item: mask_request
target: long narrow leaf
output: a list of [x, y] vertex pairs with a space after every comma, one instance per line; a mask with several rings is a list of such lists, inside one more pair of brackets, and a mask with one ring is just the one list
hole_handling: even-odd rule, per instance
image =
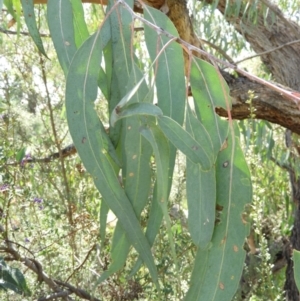
[[[142, 137], [139, 131], [141, 124], [140, 116], [133, 116], [124, 120], [123, 119], [121, 140], [122, 150], [122, 179], [125, 192], [132, 205], [138, 219], [147, 202], [151, 184], [151, 169], [149, 163], [150, 157], [152, 153], [151, 147], [147, 141]], [[104, 280], [111, 275], [122, 268], [125, 264], [131, 245], [126, 236], [121, 224], [118, 222], [114, 232], [111, 255], [112, 263], [107, 271], [101, 275], [99, 282]], [[136, 88], [136, 84], [143, 76], [140, 70], [133, 63], [133, 69], [129, 77], [128, 87], [135, 90], [132, 101], [142, 101], [148, 93], [148, 86], [142, 81], [137, 90]], [[142, 103], [133, 103], [137, 105]]]
[[[155, 80], [157, 91], [158, 106], [162, 109], [164, 115], [171, 117], [180, 124], [183, 123], [186, 92], [184, 73], [184, 66], [183, 51], [179, 44], [173, 41], [163, 52], [158, 59], [156, 65], [154, 66]], [[145, 41], [152, 61], [154, 61], [158, 53], [170, 39], [164, 35], [159, 35], [155, 29], [145, 25]], [[174, 25], [167, 16], [158, 10], [145, 6], [144, 11], [144, 15], [145, 19], [156, 25], [158, 28], [162, 28], [173, 35], [178, 36], [177, 30]]]
[[[190, 80], [195, 106], [195, 108], [198, 118], [209, 133], [213, 146], [213, 151], [214, 157], [216, 157], [224, 142], [228, 134], [228, 123], [226, 120], [222, 120], [215, 112], [216, 107], [221, 107], [229, 110], [231, 106], [228, 86], [227, 85], [212, 65], [195, 57], [191, 70]], [[225, 92], [221, 87], [225, 87]]]
[[33, 0], [21, 0], [23, 12], [25, 20], [29, 33], [31, 36], [38, 49], [43, 55], [47, 57], [43, 44], [40, 34], [38, 30], [35, 17], [34, 6]]
[[77, 49], [76, 44], [74, 32], [73, 17], [73, 9], [70, 1], [62, 0], [48, 0], [47, 5], [47, 19], [53, 43], [56, 50], [59, 62], [66, 76], [72, 59]]
[[208, 153], [206, 149], [198, 142], [186, 131], [176, 122], [170, 118], [165, 116], [163, 116], [158, 118], [158, 123], [161, 129], [175, 147], [185, 154], [189, 159], [195, 163], [200, 165], [203, 170], [209, 170], [212, 168], [213, 162], [211, 157], [211, 153]]
[[217, 192], [217, 203], [219, 210], [216, 222], [217, 222], [211, 243], [205, 249], [199, 248], [196, 255], [194, 267], [191, 278], [190, 288], [184, 301], [210, 301], [215, 300], [230, 301], [235, 293], [239, 283], [243, 268], [245, 256], [245, 252], [243, 248], [244, 241], [249, 230], [242, 216], [244, 210], [244, 206], [251, 201], [251, 183], [249, 171], [242, 152], [238, 143], [239, 139], [239, 133], [236, 133], [236, 137], [229, 137], [227, 147], [220, 152], [216, 164]]
[[300, 290], [300, 252], [295, 249], [293, 251], [294, 272], [294, 276], [295, 280], [298, 290]]
[[84, 16], [84, 12], [82, 2], [81, 0], [70, 0], [71, 4], [72, 4], [73, 14], [73, 21], [74, 27], [75, 39], [76, 47], [79, 48], [82, 44], [89, 36], [88, 28], [87, 27]]
[[[130, 73], [132, 70], [132, 58], [133, 56], [131, 52], [132, 48], [131, 41], [132, 43], [132, 34], [131, 25], [133, 20], [131, 15], [122, 5], [118, 5], [111, 11], [115, 1], [110, 1], [107, 10], [110, 12], [109, 19], [111, 31], [111, 52], [112, 58], [111, 65], [109, 65], [109, 71], [111, 71], [110, 93], [109, 104], [108, 102], [110, 115], [119, 102], [126, 94], [128, 92], [127, 85]], [[118, 124], [110, 129], [110, 136], [115, 146], [118, 145], [121, 131], [121, 124]], [[133, 0], [128, 0], [128, 4], [133, 8]]]
[[166, 138], [157, 126], [153, 124], [146, 127], [142, 127], [141, 130], [142, 135], [149, 141], [152, 147], [154, 152], [156, 165], [157, 182], [157, 199], [161, 207], [166, 224], [167, 227], [168, 237], [171, 249], [172, 256], [177, 268], [178, 266], [175, 248], [175, 244], [173, 239], [173, 235], [171, 230], [171, 226], [170, 217], [168, 211], [168, 203], [167, 205], [168, 197], [169, 181], [168, 177], [169, 173], [168, 169], [169, 167], [169, 146], [168, 142]]
[[102, 50], [107, 44], [110, 38], [109, 30], [104, 27], [85, 42], [76, 54], [71, 64], [67, 79], [66, 98], [66, 104], [67, 116], [70, 132], [77, 150], [87, 170], [93, 178], [96, 185], [108, 207], [112, 210], [117, 217], [126, 233], [126, 235], [143, 259], [149, 270], [154, 282], [158, 285], [156, 269], [149, 245], [142, 231], [138, 220], [132, 206], [120, 184], [117, 175], [115, 171], [116, 167], [110, 154], [113, 150], [108, 148], [110, 141], [101, 122], [98, 117], [94, 109], [94, 101], [97, 95], [97, 83]]
[[[204, 171], [199, 164], [196, 164], [187, 158], [186, 175], [186, 188], [188, 208], [188, 226], [191, 237], [196, 245], [203, 248], [209, 243], [212, 237], [214, 228], [215, 220], [216, 196], [216, 182], [215, 169], [214, 165], [209, 171]], [[188, 108], [186, 116], [186, 126], [187, 130], [201, 145], [205, 147], [206, 151], [213, 155], [212, 144], [206, 131], [202, 124], [194, 116], [192, 111]]]
[[111, 122], [113, 127], [115, 123], [115, 122], [121, 119], [138, 115], [146, 115], [151, 116], [158, 117], [163, 115], [161, 109], [158, 107], [150, 103], [134, 103], [132, 104], [127, 106], [119, 112], [117, 113], [112, 114]]
[[[184, 67], [183, 52], [181, 48], [177, 43], [173, 42], [164, 49], [159, 58], [157, 56], [161, 49], [163, 49], [170, 39], [163, 35], [158, 34], [155, 29], [145, 26], [145, 39], [147, 48], [152, 62], [156, 61], [154, 68], [155, 83], [157, 92], [157, 99], [159, 108], [163, 111], [163, 114], [175, 120], [181, 126], [184, 118], [185, 98], [185, 86]], [[163, 216], [160, 204], [158, 190], [158, 182], [156, 181], [154, 188], [154, 192], [153, 199], [146, 231], [146, 236], [152, 246], [161, 224]], [[172, 35], [179, 36], [174, 25], [166, 15], [159, 11], [145, 5], [144, 10], [144, 17], [159, 28], [163, 28]], [[169, 171], [168, 182], [168, 195], [171, 190], [174, 166], [175, 164], [176, 150], [173, 145], [169, 145], [170, 150], [168, 170]]]

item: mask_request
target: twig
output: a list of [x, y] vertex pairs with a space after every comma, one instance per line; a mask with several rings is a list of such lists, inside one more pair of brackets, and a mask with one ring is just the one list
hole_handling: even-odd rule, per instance
[[21, 162], [18, 162], [6, 163], [6, 166], [17, 166], [21, 164], [38, 163], [49, 163], [56, 159], [60, 159], [60, 155], [64, 158], [66, 158], [72, 155], [77, 153], [77, 151], [74, 145], [72, 144], [71, 144], [61, 150], [61, 154], [58, 152], [53, 153], [46, 157], [42, 158], [37, 158], [31, 157], [23, 159]]
[[279, 167], [289, 172], [293, 172], [293, 170], [290, 164], [280, 163], [278, 160], [271, 156], [269, 159], [273, 162]]
[[250, 56], [236, 62], [234, 62], [235, 65], [240, 64], [240, 63], [245, 61], [256, 57], [265, 55], [283, 48], [294, 44], [300, 43], [300, 39], [293, 41], [287, 43], [271, 49], [254, 55]]
[[[60, 294], [60, 297], [70, 301], [72, 299], [68, 296], [73, 293], [77, 296], [86, 300], [95, 301], [101, 301], [101, 300], [92, 296], [83, 289], [77, 288], [68, 283], [58, 280], [50, 278], [43, 270], [41, 263], [35, 259], [30, 258], [26, 257], [22, 257], [10, 244], [11, 243], [6, 242], [8, 247], [0, 247], [0, 251], [7, 253], [12, 255], [13, 259], [22, 263], [35, 273], [38, 275], [38, 279], [45, 282], [55, 293]], [[68, 288], [67, 292], [63, 290], [58, 286], [62, 286]], [[48, 299], [39, 299], [39, 301], [45, 300], [52, 300], [48, 298], [51, 297], [47, 296]], [[50, 295], [55, 297], [55, 295]], [[54, 299], [54, 297], [51, 298]]]
[[205, 44], [209, 45], [210, 47], [214, 49], [218, 52], [231, 63], [233, 64], [237, 64], [235, 63], [234, 63], [233, 59], [222, 49], [216, 45], [206, 40], [201, 38], [200, 40]]
[[84, 299], [94, 301], [101, 301], [100, 299], [93, 297], [90, 294], [83, 290], [75, 287], [68, 283], [60, 281], [61, 280], [55, 280], [56, 283], [62, 286], [64, 286], [68, 288], [69, 290], [73, 292], [78, 296]]
[[[20, 34], [26, 36], [31, 36], [29, 32], [20, 31], [20, 32], [8, 30], [5, 29], [0, 27], [0, 32], [4, 33], [5, 34], [19, 35]], [[50, 34], [46, 34], [40, 33], [40, 36], [43, 37], [47, 37], [47, 38], [51, 37]]]
[[96, 245], [97, 244], [93, 245], [93, 247], [88, 251], [86, 256], [80, 265], [75, 268], [74, 269], [71, 275], [67, 278], [66, 282], [68, 282], [70, 279], [74, 274], [76, 272], [84, 265], [90, 255], [92, 251], [96, 249]]
[[47, 301], [59, 298], [63, 298], [68, 296], [69, 295], [73, 293], [70, 291], [62, 291], [57, 293], [56, 293], [42, 297], [39, 298], [38, 301]]
[[[42, 78], [45, 88], [47, 100], [47, 104], [50, 114], [50, 121], [53, 134], [56, 146], [58, 150], [59, 154], [63, 178], [65, 188], [68, 211], [67, 215], [69, 220], [70, 225], [73, 226], [72, 205], [71, 206], [70, 194], [70, 190], [68, 180], [67, 178], [65, 165], [63, 156], [62, 155], [62, 151], [55, 124], [54, 117], [53, 109], [52, 107], [50, 94], [48, 88], [47, 77], [45, 69], [45, 64], [44, 59], [41, 53], [39, 53], [40, 58], [40, 62], [42, 74]], [[72, 240], [72, 244], [75, 246], [73, 239]]]

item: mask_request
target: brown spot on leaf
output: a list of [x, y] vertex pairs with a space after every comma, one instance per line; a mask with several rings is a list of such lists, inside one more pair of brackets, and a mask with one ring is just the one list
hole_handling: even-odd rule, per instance
[[224, 208], [222, 205], [216, 204], [216, 210], [219, 211], [223, 211], [223, 207]]
[[84, 144], [86, 141], [87, 140], [86, 137], [83, 137], [81, 142]]
[[226, 139], [221, 147], [220, 151], [221, 151], [227, 148], [228, 146], [228, 142], [227, 137]]
[[225, 243], [227, 238], [226, 235], [221, 241], [221, 245]]
[[238, 246], [234, 245], [233, 248], [234, 252], [238, 252], [239, 250]]
[[115, 111], [117, 115], [120, 114], [121, 110], [120, 106], [117, 106], [115, 109]]
[[229, 163], [229, 161], [225, 161], [222, 166], [225, 168], [228, 167]]
[[224, 290], [225, 287], [223, 283], [221, 281], [219, 284], [219, 288], [222, 290]]
[[130, 174], [129, 172], [129, 177], [133, 177], [134, 175], [134, 173], [132, 171]]

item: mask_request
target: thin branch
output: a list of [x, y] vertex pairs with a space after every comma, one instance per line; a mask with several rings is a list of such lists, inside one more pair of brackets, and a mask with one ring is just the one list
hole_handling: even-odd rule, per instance
[[64, 286], [66, 287], [73, 292], [78, 296], [84, 299], [94, 301], [101, 301], [100, 299], [93, 297], [90, 294], [83, 290], [75, 287], [68, 283], [60, 281], [61, 280], [55, 280], [56, 283], [62, 286]]
[[210, 47], [214, 49], [218, 52], [231, 63], [233, 64], [237, 64], [235, 63], [234, 63], [233, 59], [222, 49], [216, 45], [206, 40], [201, 38], [200, 40], [205, 44], [209, 45]]
[[[38, 275], [38, 280], [45, 282], [55, 293], [60, 294], [60, 297], [68, 300], [72, 300], [67, 296], [73, 293], [77, 296], [86, 300], [95, 301], [101, 301], [101, 300], [92, 296], [84, 290], [71, 285], [71, 284], [54, 279], [50, 278], [43, 270], [41, 263], [35, 259], [30, 258], [26, 257], [22, 257], [18, 251], [13, 248], [10, 243], [6, 241], [8, 247], [0, 247], [0, 251], [7, 253], [12, 255], [13, 259], [20, 262], [26, 266], [32, 271]], [[63, 290], [58, 286], [62, 286], [68, 288], [67, 292]], [[50, 299], [44, 299], [45, 300], [52, 300]]]
[[234, 62], [235, 65], [240, 64], [240, 63], [245, 61], [256, 57], [265, 55], [273, 52], [288, 46], [295, 44], [300, 43], [300, 39], [294, 41], [292, 41], [279, 46], [263, 52], [250, 56], [236, 62]]
[[[29, 32], [20, 31], [20, 32], [8, 30], [5, 29], [0, 27], [0, 32], [6, 34], [18, 35], [20, 34], [26, 36], [31, 36]], [[48, 38], [52, 36], [50, 34], [46, 34], [40, 33], [40, 36], [42, 37], [46, 37]]]
[[[45, 88], [47, 99], [47, 104], [50, 114], [50, 121], [55, 143], [59, 153], [59, 157], [61, 165], [62, 172], [65, 189], [68, 209], [68, 214], [67, 214], [69, 221], [70, 225], [73, 226], [72, 205], [71, 206], [70, 194], [70, 190], [68, 180], [67, 178], [65, 164], [64, 159], [62, 155], [62, 150], [61, 148], [59, 139], [56, 128], [54, 118], [53, 108], [52, 107], [50, 94], [48, 88], [47, 77], [45, 69], [45, 64], [44, 59], [41, 53], [39, 53], [40, 58], [40, 62], [42, 74], [42, 78]], [[74, 244], [74, 242], [71, 243]]]
[[82, 268], [85, 263], [89, 257], [92, 251], [96, 249], [96, 245], [97, 244], [93, 245], [93, 247], [88, 251], [86, 256], [80, 265], [75, 268], [74, 269], [71, 275], [67, 278], [66, 282], [68, 282], [70, 279], [74, 274], [76, 272], [81, 268]]
[[38, 163], [49, 163], [56, 159], [60, 159], [60, 155], [61, 156], [64, 158], [65, 158], [69, 157], [77, 153], [77, 151], [74, 145], [72, 144], [71, 144], [61, 150], [61, 154], [58, 152], [53, 153], [46, 157], [42, 158], [29, 157], [24, 159], [20, 162], [16, 162], [8, 163], [4, 164], [7, 166], [16, 166], [20, 165], [24, 166], [25, 164]]
[[293, 172], [293, 170], [290, 164], [287, 164], [279, 162], [278, 160], [271, 156], [269, 159], [273, 162], [279, 167], [282, 169], [283, 169], [289, 172]]
[[38, 301], [47, 301], [59, 298], [63, 298], [68, 296], [69, 295], [73, 293], [70, 291], [62, 291], [57, 293], [56, 293], [42, 297], [39, 298]]

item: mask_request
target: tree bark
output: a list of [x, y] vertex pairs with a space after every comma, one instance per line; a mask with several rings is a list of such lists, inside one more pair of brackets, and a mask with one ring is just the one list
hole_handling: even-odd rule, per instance
[[[230, 94], [232, 98], [233, 105], [231, 113], [232, 118], [242, 120], [250, 117], [250, 104], [246, 101], [250, 99], [249, 91], [253, 91], [254, 97], [251, 103], [252, 113], [254, 109], [255, 118], [266, 120], [270, 122], [278, 124], [290, 130], [295, 133], [300, 134], [300, 111], [297, 104], [279, 93], [261, 84], [255, 82], [245, 77], [241, 76], [237, 78], [223, 71], [222, 74], [230, 88]], [[217, 109], [217, 113], [222, 116], [227, 116], [227, 110], [221, 109]]]

